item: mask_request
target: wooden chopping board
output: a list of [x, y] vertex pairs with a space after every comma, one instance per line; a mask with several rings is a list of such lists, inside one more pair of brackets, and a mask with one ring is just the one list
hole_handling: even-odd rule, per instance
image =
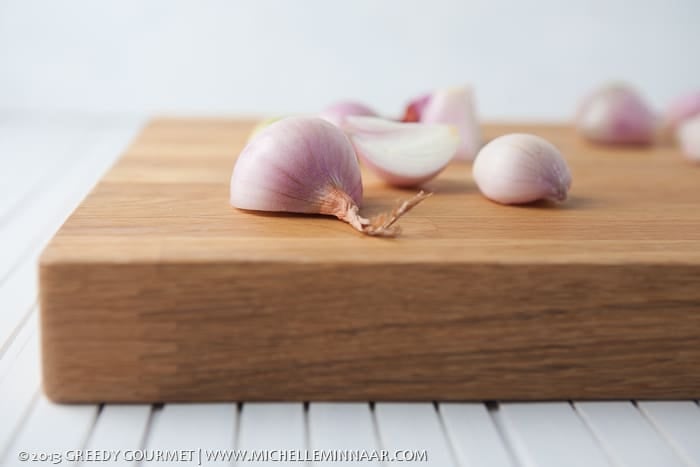
[[[111, 401], [138, 402], [240, 400], [425, 400], [659, 398], [700, 398], [700, 167], [687, 163], [672, 146], [627, 149], [592, 146], [583, 142], [564, 126], [497, 125], [484, 128], [488, 138], [514, 131], [540, 134], [559, 147], [570, 163], [574, 180], [569, 200], [563, 205], [498, 206], [482, 197], [473, 183], [469, 163], [456, 163], [424, 187], [436, 194], [402, 219], [403, 234], [397, 239], [369, 238], [330, 217], [241, 212], [228, 205], [229, 177], [254, 121], [163, 119], [153, 121], [59, 231], [43, 255], [40, 269], [44, 387], [53, 400], [80, 402]], [[366, 172], [364, 215], [376, 214], [416, 191], [391, 189]]]

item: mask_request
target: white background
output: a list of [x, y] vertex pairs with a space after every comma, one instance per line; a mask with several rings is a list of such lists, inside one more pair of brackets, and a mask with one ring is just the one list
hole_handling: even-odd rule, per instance
[[609, 78], [632, 81], [659, 109], [674, 95], [700, 87], [700, 0], [529, 0], [428, 1], [334, 0], [279, 1], [169, 0], [74, 1], [0, 0], [0, 109], [130, 113], [261, 114], [314, 111], [336, 99], [348, 96], [364, 100], [385, 113], [397, 113], [407, 98], [430, 88], [469, 82], [475, 86], [480, 113], [488, 119], [568, 119], [583, 93]]

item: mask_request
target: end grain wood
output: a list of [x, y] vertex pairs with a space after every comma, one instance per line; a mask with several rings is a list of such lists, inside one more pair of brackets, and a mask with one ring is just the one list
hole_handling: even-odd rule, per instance
[[[321, 217], [240, 212], [228, 206], [228, 178], [252, 122], [166, 119], [153, 122], [60, 230], [43, 255], [40, 269], [44, 387], [51, 399], [66, 402], [139, 402], [239, 400], [507, 400], [645, 398], [700, 398], [700, 169], [687, 165], [672, 147], [613, 150], [584, 144], [568, 128], [553, 126], [493, 126], [486, 129], [490, 137], [516, 129], [542, 135], [560, 147], [570, 162], [575, 179], [570, 202], [561, 206], [503, 207], [480, 197], [464, 164], [456, 164], [426, 186], [437, 193], [403, 220], [403, 236], [394, 240], [366, 238], [337, 220]], [[378, 212], [411, 193], [388, 188], [367, 173], [364, 213]]]

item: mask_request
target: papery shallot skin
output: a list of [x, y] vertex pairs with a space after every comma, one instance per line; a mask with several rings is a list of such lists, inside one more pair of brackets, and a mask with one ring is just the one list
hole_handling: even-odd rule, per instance
[[360, 169], [355, 152], [351, 143], [342, 131], [332, 124], [319, 118], [309, 117], [288, 117], [272, 124], [263, 130], [244, 148], [235, 164], [230, 183], [230, 202], [235, 207], [248, 210], [293, 212], [300, 213], [322, 213], [324, 206], [333, 197], [328, 195], [335, 190], [347, 194], [358, 207], [362, 202], [362, 185]]
[[319, 113], [318, 117], [328, 121], [338, 127], [342, 128], [346, 118], [350, 116], [377, 116], [377, 113], [371, 108], [361, 102], [353, 101], [340, 101], [328, 107]]
[[639, 145], [653, 143], [656, 131], [657, 117], [651, 108], [632, 87], [623, 83], [612, 83], [598, 89], [586, 98], [580, 107], [576, 119], [577, 129], [583, 137], [593, 142], [607, 144], [630, 144]]

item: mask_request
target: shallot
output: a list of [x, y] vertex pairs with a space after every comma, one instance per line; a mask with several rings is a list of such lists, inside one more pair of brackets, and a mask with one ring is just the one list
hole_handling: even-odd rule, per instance
[[691, 161], [700, 163], [700, 115], [695, 117], [682, 123], [678, 129], [677, 136], [683, 155]]
[[593, 142], [609, 144], [649, 144], [653, 142], [656, 130], [656, 117], [653, 111], [640, 95], [631, 86], [621, 83], [613, 83], [605, 86], [597, 90], [585, 99], [578, 112], [576, 119], [577, 129], [583, 137]]
[[330, 123], [318, 118], [306, 117], [287, 117], [266, 127], [244, 148], [235, 165], [230, 182], [230, 203], [239, 209], [332, 215], [350, 224], [357, 230], [368, 235], [389, 237], [397, 235], [399, 231], [395, 221], [431, 194], [422, 192], [404, 202], [391, 212], [367, 219], [359, 215], [363, 192], [360, 168], [353, 146], [342, 131]]
[[680, 96], [671, 103], [667, 109], [665, 117], [665, 125], [671, 129], [676, 129], [685, 121], [697, 116], [700, 115], [700, 91], [696, 91], [696, 92]]
[[443, 170], [453, 157], [457, 148], [459, 138], [454, 128], [446, 125], [435, 125], [416, 123], [403, 123], [372, 117], [348, 117], [343, 128], [349, 136], [361, 160], [384, 180], [391, 185], [401, 187], [417, 186], [434, 177]]
[[405, 111], [403, 121], [409, 122], [434, 123], [450, 125], [456, 127], [459, 137], [459, 145], [455, 154], [455, 158], [465, 160], [473, 160], [482, 144], [481, 131], [477, 120], [473, 94], [470, 88], [466, 86], [451, 88], [441, 89], [419, 97], [410, 102]]
[[473, 174], [474, 180], [483, 195], [496, 202], [503, 204], [517, 204], [528, 203], [543, 199], [558, 201], [565, 201], [572, 180], [569, 169], [562, 155], [556, 147], [541, 137], [528, 134], [508, 134], [494, 139], [480, 150], [473, 165]]

